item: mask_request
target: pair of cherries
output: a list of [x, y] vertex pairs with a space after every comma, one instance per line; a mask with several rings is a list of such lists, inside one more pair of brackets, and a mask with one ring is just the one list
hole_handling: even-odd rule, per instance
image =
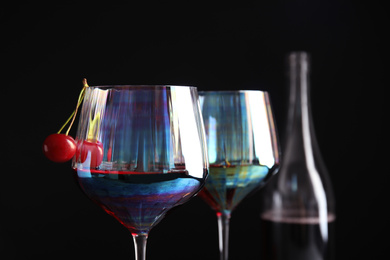
[[[76, 108], [66, 122], [58, 132], [50, 135], [44, 140], [43, 145], [43, 152], [46, 157], [53, 162], [62, 163], [71, 160], [76, 154], [76, 161], [83, 163], [89, 158], [89, 166], [92, 168], [99, 166], [101, 164], [103, 157], [103, 147], [102, 143], [96, 140], [92, 139], [88, 139], [82, 142], [76, 142], [72, 137], [68, 135], [71, 128], [75, 119], [78, 109], [84, 97], [85, 91], [88, 86], [86, 79], [83, 79], [83, 88], [80, 93], [77, 104]], [[62, 129], [71, 121], [70, 125], [67, 130], [65, 134], [61, 134]]]
[[53, 162], [62, 163], [71, 160], [76, 154], [76, 161], [83, 163], [89, 158], [90, 167], [94, 168], [100, 165], [103, 159], [103, 147], [102, 143], [96, 140], [85, 140], [77, 144], [75, 140], [70, 136], [65, 134], [60, 134], [56, 133], [48, 136], [45, 140], [43, 144], [43, 151], [46, 157]]

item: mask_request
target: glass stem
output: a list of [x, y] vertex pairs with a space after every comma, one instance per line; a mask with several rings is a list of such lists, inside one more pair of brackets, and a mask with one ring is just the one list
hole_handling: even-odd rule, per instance
[[228, 260], [228, 254], [229, 246], [228, 248], [229, 236], [229, 229], [230, 215], [230, 211], [224, 211], [220, 212], [217, 212], [218, 223], [219, 243], [220, 256], [220, 260]]
[[148, 234], [132, 234], [134, 243], [135, 253], [135, 260], [146, 260], [146, 246], [147, 242]]

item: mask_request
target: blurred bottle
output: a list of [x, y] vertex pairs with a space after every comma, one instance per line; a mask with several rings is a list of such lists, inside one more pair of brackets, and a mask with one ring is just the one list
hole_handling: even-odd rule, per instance
[[311, 260], [334, 259], [334, 233], [335, 209], [333, 193], [330, 180], [326, 169], [323, 163], [316, 139], [312, 121], [309, 91], [309, 76], [310, 64], [309, 55], [304, 52], [295, 52], [288, 55], [289, 101], [287, 128], [280, 170], [265, 188], [264, 195], [264, 202], [261, 216], [262, 220], [264, 245], [262, 249], [264, 255], [262, 259], [293, 260]]

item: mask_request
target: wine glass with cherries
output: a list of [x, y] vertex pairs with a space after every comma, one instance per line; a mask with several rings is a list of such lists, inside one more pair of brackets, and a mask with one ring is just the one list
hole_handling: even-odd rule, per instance
[[196, 88], [183, 86], [150, 86], [122, 85], [120, 86], [92, 86], [87, 88], [80, 116], [76, 138], [77, 149], [72, 165], [76, 179], [83, 192], [109, 214], [116, 219], [131, 232], [134, 242], [136, 259], [145, 260], [146, 244], [149, 231], [162, 219], [168, 210], [191, 199], [202, 187], [208, 174], [208, 164], [203, 122]]
[[237, 91], [209, 91], [199, 92], [202, 113], [205, 127], [209, 165], [209, 176], [204, 187], [199, 195], [216, 213], [218, 220], [220, 260], [228, 260], [228, 246], [229, 224], [231, 213], [238, 204], [246, 197], [264, 185], [268, 179], [279, 165], [279, 152], [274, 120], [268, 93], [256, 90], [246, 91], [241, 90]]

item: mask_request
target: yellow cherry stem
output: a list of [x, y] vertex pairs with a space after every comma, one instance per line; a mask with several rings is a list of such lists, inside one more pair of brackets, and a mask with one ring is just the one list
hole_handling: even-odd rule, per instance
[[84, 77], [83, 82], [83, 87], [79, 95], [77, 104], [75, 109], [65, 123], [57, 133], [60, 134], [61, 132], [69, 122], [70, 120], [71, 122], [65, 134], [66, 135], [68, 135], [71, 128], [73, 124], [77, 114], [78, 109], [82, 102], [85, 95], [85, 89], [89, 87], [88, 83], [87, 85], [87, 81]]
[[58, 134], [60, 134], [65, 127], [73, 117], [75, 113], [75, 111], [73, 111], [69, 118], [67, 120], [64, 124], [59, 130], [57, 133]]

